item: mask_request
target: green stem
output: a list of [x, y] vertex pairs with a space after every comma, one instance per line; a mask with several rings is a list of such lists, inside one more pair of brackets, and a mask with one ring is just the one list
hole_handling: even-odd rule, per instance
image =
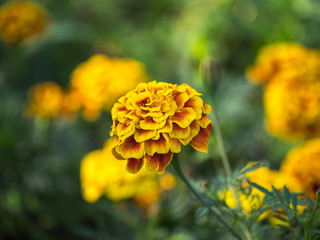
[[[314, 206], [311, 217], [308, 223], [307, 227], [308, 228], [304, 230], [305, 232], [305, 239], [308, 240], [309, 238], [309, 231], [308, 233], [309, 228], [313, 228], [312, 227], [314, 216], [317, 210], [320, 200], [319, 192], [317, 192], [316, 196], [316, 200]], [[312, 239], [311, 237], [310, 239]]]
[[226, 152], [224, 142], [222, 136], [221, 129], [219, 123], [218, 118], [214, 110], [213, 110], [211, 114], [210, 115], [212, 116], [213, 120], [213, 126], [217, 143], [218, 148], [222, 161], [223, 166], [225, 170], [227, 176], [231, 176], [231, 170], [228, 158]]
[[178, 175], [185, 184], [189, 189], [197, 198], [204, 206], [208, 208], [209, 212], [213, 214], [228, 231], [237, 239], [242, 240], [242, 238], [225, 222], [214, 209], [211, 208], [211, 207], [200, 195], [193, 187], [188, 180], [184, 174], [180, 164], [179, 158], [178, 157], [172, 161], [172, 165], [177, 173]]

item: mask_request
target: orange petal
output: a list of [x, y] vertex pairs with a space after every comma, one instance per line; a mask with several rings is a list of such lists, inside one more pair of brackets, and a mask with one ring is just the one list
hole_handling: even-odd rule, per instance
[[168, 152], [167, 154], [158, 154], [156, 153], [152, 156], [147, 155], [145, 156], [146, 164], [146, 168], [149, 170], [154, 171], [158, 171], [159, 173], [163, 173], [166, 167], [170, 162], [172, 160], [173, 154], [172, 152]]
[[162, 134], [160, 134], [160, 136], [158, 140], [147, 140], [145, 143], [145, 150], [147, 154], [151, 156], [155, 154], [155, 153], [164, 154], [169, 152], [170, 146], [169, 142], [166, 140]]
[[208, 151], [208, 142], [211, 132], [212, 127], [212, 123], [211, 123], [205, 128], [201, 128], [199, 134], [192, 139], [191, 143], [192, 147], [198, 151], [207, 153]]
[[188, 127], [191, 123], [196, 117], [196, 112], [191, 108], [184, 108], [177, 111], [176, 111], [175, 115], [171, 118], [172, 122], [173, 122], [177, 123], [180, 127], [184, 128]]
[[198, 134], [200, 130], [200, 126], [197, 120], [193, 121], [190, 125], [190, 135], [185, 139], [179, 139], [180, 142], [185, 145], [189, 144], [192, 139], [197, 135], [198, 135]]
[[185, 107], [189, 107], [193, 109], [196, 113], [196, 119], [200, 119], [202, 116], [202, 111], [203, 103], [202, 99], [198, 96], [194, 96], [188, 100], [185, 105]]
[[189, 97], [187, 93], [185, 92], [181, 92], [183, 93], [179, 93], [177, 96], [176, 95], [174, 99], [177, 105], [177, 108], [178, 110], [184, 107], [185, 103], [189, 100]]
[[200, 118], [199, 123], [202, 128], [206, 128], [211, 122], [212, 124], [211, 120], [206, 116], [208, 115], [203, 115], [201, 119]]
[[203, 104], [203, 113], [206, 114], [210, 114], [211, 112], [211, 106], [207, 104]]
[[154, 121], [151, 117], [149, 117], [141, 121], [140, 122], [140, 127], [145, 130], [156, 130], [162, 128], [166, 123], [166, 121], [165, 120], [161, 122], [158, 123]]
[[181, 128], [180, 126], [175, 123], [173, 123], [172, 133], [171, 131], [169, 134], [171, 138], [174, 138], [183, 139], [187, 138], [190, 134], [190, 128], [189, 126], [185, 128]]
[[127, 159], [130, 158], [134, 158], [139, 159], [143, 157], [144, 153], [144, 143], [137, 143], [134, 138], [133, 136], [132, 136], [128, 138], [118, 147], [117, 151], [122, 157]]
[[136, 129], [135, 133], [134, 134], [134, 138], [136, 142], [142, 142], [150, 139], [154, 137], [157, 133], [157, 131], [155, 130], [150, 130]]
[[142, 168], [143, 164], [143, 158], [140, 159], [130, 158], [128, 160], [127, 158], [127, 163], [126, 168], [128, 172], [134, 174], [136, 173]]

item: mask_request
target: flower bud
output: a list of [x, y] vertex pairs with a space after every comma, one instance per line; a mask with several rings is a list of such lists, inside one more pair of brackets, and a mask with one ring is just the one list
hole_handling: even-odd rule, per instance
[[219, 64], [211, 57], [205, 57], [201, 60], [200, 67], [200, 74], [203, 86], [205, 90], [209, 92], [213, 92], [218, 88], [221, 78], [221, 74]]

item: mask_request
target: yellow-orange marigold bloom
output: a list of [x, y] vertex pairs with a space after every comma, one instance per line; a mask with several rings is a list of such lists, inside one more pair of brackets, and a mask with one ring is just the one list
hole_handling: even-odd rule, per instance
[[199, 93], [186, 84], [178, 85], [154, 81], [149, 83], [142, 83], [122, 97], [115, 104], [112, 109], [113, 126], [110, 135], [117, 135], [114, 153], [119, 159], [127, 159], [127, 170], [132, 173], [138, 172], [145, 162], [147, 169], [162, 173], [173, 157], [173, 153], [177, 153], [181, 151], [181, 142], [184, 146], [190, 143], [197, 151], [207, 152], [209, 136], [211, 132], [212, 124], [206, 114], [211, 112], [211, 107], [203, 103]]
[[[137, 174], [131, 174], [125, 171], [126, 165], [125, 161], [120, 161], [114, 157], [111, 151], [114, 146], [113, 139], [107, 140], [103, 149], [90, 152], [82, 159], [80, 171], [80, 176], [83, 196], [86, 201], [90, 202], [94, 202], [100, 198], [104, 193], [111, 201], [118, 201], [128, 199], [133, 199], [139, 206], [146, 207], [159, 200], [160, 194], [165, 190], [171, 190], [174, 186], [175, 178], [169, 173], [159, 177], [157, 174], [146, 170], [143, 170]], [[173, 183], [168, 187], [168, 185], [162, 186], [161, 182], [166, 180], [169, 177]]]
[[295, 178], [303, 188], [303, 192], [314, 200], [316, 196], [316, 192], [320, 187], [320, 138], [316, 138], [308, 141], [301, 145], [292, 149], [288, 154], [286, 158], [283, 162], [281, 167], [281, 171], [291, 177]]
[[135, 88], [137, 84], [148, 81], [148, 76], [142, 63], [132, 59], [128, 59], [108, 58], [106, 55], [96, 54], [85, 62], [80, 64], [73, 72], [71, 77], [70, 90], [73, 94], [77, 96], [78, 101], [83, 109], [84, 117], [89, 120], [95, 120], [103, 109], [110, 110], [112, 106], [117, 100], [120, 97], [127, 92]]
[[60, 114], [63, 101], [64, 97], [64, 93], [60, 86], [54, 82], [45, 82], [35, 86], [30, 90], [29, 95], [30, 99], [26, 107], [26, 111], [27, 115], [31, 116], [35, 116], [48, 118], [52, 118], [56, 117]]
[[319, 72], [320, 62], [320, 56], [319, 52], [307, 48], [297, 43], [275, 43], [262, 48], [259, 53], [256, 59], [255, 64], [247, 69], [246, 73], [248, 78], [250, 82], [257, 84], [267, 82], [274, 78], [278, 73], [295, 74], [295, 73], [302, 74], [307, 74], [315, 71]]
[[274, 135], [285, 139], [292, 140], [314, 137], [320, 136], [320, 78], [313, 74], [293, 75], [289, 76], [285, 73], [283, 74], [278, 74], [276, 78], [269, 82], [266, 86], [264, 94], [264, 102], [266, 118], [266, 126], [270, 133]]
[[0, 12], [0, 38], [5, 42], [13, 44], [21, 42], [31, 37], [33, 37], [44, 30], [48, 24], [49, 20], [49, 15], [47, 11], [40, 5], [34, 2], [30, 1], [10, 1], [2, 6], [1, 5]]

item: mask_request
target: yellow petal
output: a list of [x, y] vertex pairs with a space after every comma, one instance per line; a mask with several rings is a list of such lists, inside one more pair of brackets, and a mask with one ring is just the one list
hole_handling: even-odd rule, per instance
[[190, 135], [185, 139], [179, 139], [180, 142], [184, 145], [185, 145], [189, 144], [192, 139], [197, 135], [198, 135], [200, 130], [200, 126], [197, 120], [193, 121], [190, 125]]
[[212, 124], [211, 120], [206, 116], [208, 115], [203, 115], [201, 119], [200, 118], [199, 123], [202, 128], [206, 128], [211, 122]]
[[136, 142], [133, 136], [132, 136], [127, 139], [120, 145], [118, 146], [117, 151], [122, 157], [127, 159], [130, 158], [134, 158], [139, 159], [143, 157], [144, 155], [144, 143], [140, 143]]
[[114, 147], [114, 149], [113, 147], [111, 151], [114, 157], [119, 160], [125, 160], [125, 158], [124, 158], [116, 151], [116, 147]]
[[196, 112], [191, 108], [184, 108], [177, 111], [176, 111], [175, 115], [171, 118], [172, 122], [173, 122], [177, 123], [180, 127], [185, 128], [189, 126], [194, 119], [195, 121], [196, 116]]
[[136, 129], [135, 133], [134, 134], [134, 138], [136, 142], [142, 142], [150, 139], [154, 137], [157, 133], [157, 131], [155, 130], [150, 130]]
[[179, 153], [181, 150], [181, 144], [179, 140], [175, 139], [170, 139], [170, 151], [174, 153]]
[[158, 123], [154, 121], [151, 117], [149, 117], [141, 121], [140, 122], [140, 127], [145, 130], [156, 130], [162, 128], [166, 123], [166, 121], [165, 120], [161, 122]]
[[147, 154], [151, 156], [155, 154], [156, 153], [163, 154], [168, 153], [170, 149], [170, 145], [168, 141], [166, 140], [162, 134], [160, 134], [160, 136], [158, 140], [147, 140], [145, 143], [145, 150]]
[[212, 123], [211, 123], [205, 128], [201, 128], [199, 134], [193, 138], [191, 142], [190, 143], [192, 147], [198, 151], [207, 153], [208, 151], [208, 142], [211, 132], [212, 127]]
[[143, 164], [143, 158], [140, 159], [130, 158], [128, 160], [127, 158], [127, 163], [126, 168], [128, 172], [134, 174], [136, 173], [142, 168]]
[[206, 114], [210, 114], [211, 112], [211, 106], [207, 104], [203, 104], [203, 113]]
[[180, 126], [175, 123], [173, 123], [172, 133], [171, 131], [169, 134], [171, 138], [174, 138], [183, 139], [187, 138], [190, 134], [190, 128], [189, 126], [185, 128], [181, 128]]
[[185, 92], [181, 92], [183, 93], [179, 93], [177, 96], [176, 95], [174, 99], [177, 105], [177, 108], [178, 110], [184, 107], [185, 103], [189, 100], [189, 97], [187, 93]]
[[117, 134], [120, 138], [124, 139], [129, 137], [130, 136], [134, 134], [135, 130], [134, 124], [133, 122], [130, 122], [126, 123], [119, 123], [116, 128]]
[[157, 133], [169, 133], [171, 132], [173, 128], [173, 124], [171, 120], [167, 120], [165, 126], [157, 131], [159, 132]]
[[153, 171], [158, 171], [159, 173], [163, 173], [167, 165], [171, 162], [173, 155], [173, 153], [171, 152], [166, 153], [168, 154], [157, 154], [157, 153], [152, 156], [147, 155], [145, 156], [146, 166], [147, 169]]
[[194, 96], [188, 100], [185, 104], [185, 107], [189, 107], [193, 109], [196, 113], [196, 119], [200, 119], [202, 116], [202, 111], [203, 103], [202, 99], [198, 96]]

